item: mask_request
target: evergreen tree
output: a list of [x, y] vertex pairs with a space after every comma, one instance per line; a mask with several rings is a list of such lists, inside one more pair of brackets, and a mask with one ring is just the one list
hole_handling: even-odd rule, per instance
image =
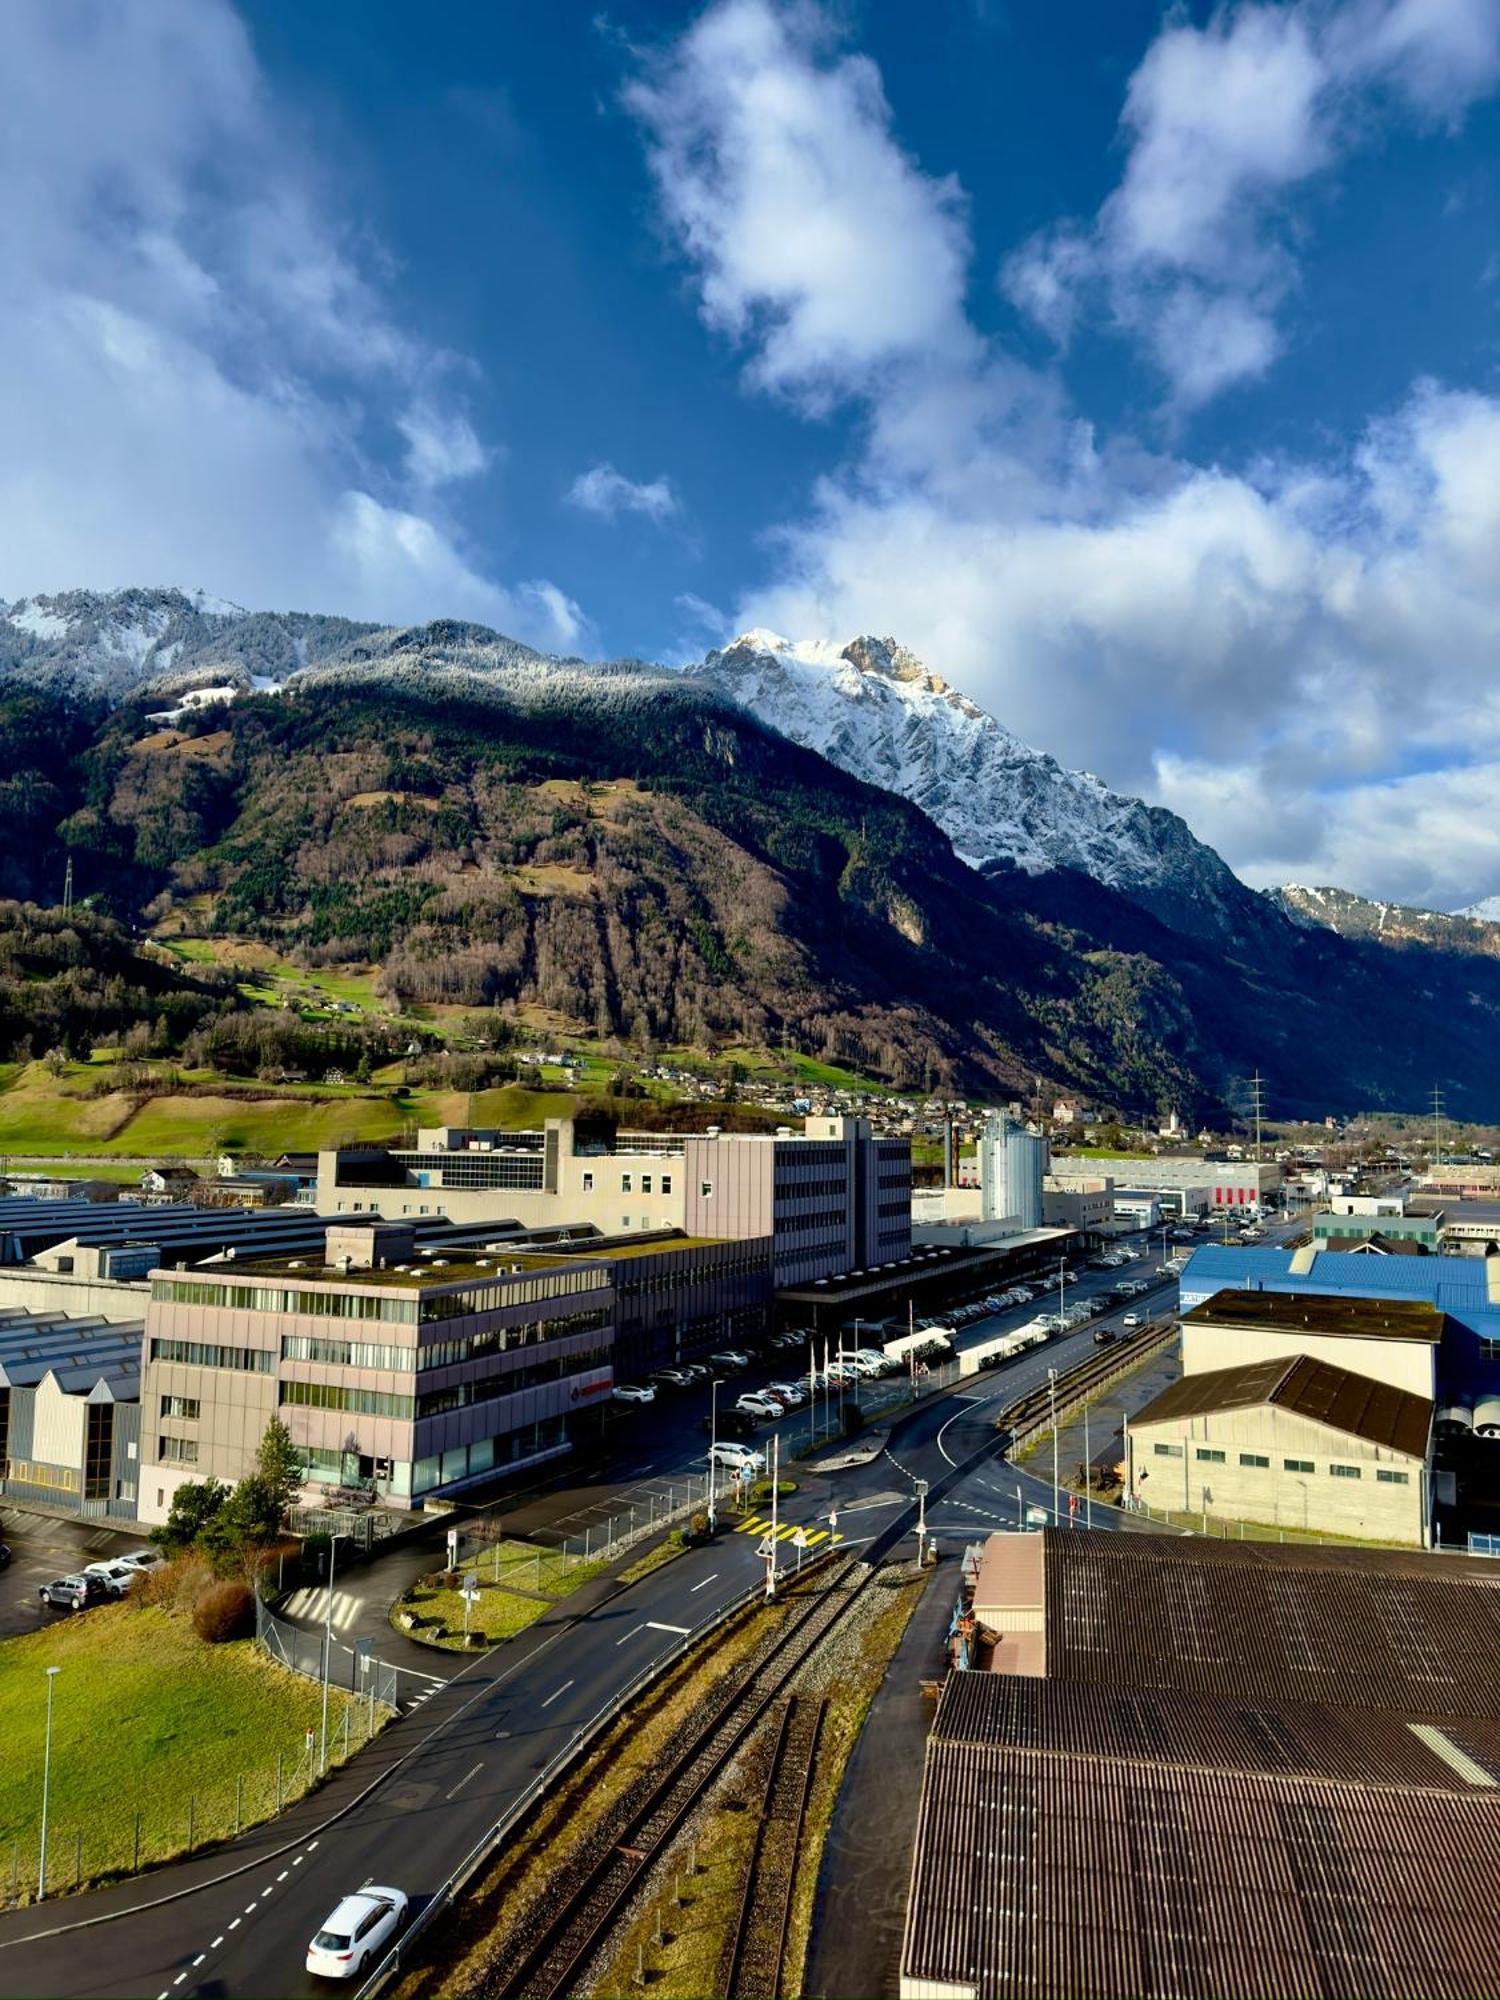
[[278, 1526], [300, 1491], [306, 1477], [304, 1456], [295, 1444], [287, 1427], [274, 1415], [269, 1421], [257, 1450], [256, 1474], [275, 1503], [276, 1517], [273, 1527]]

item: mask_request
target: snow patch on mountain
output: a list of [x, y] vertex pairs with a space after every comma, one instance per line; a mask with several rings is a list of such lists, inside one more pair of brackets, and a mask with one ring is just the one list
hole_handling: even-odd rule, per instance
[[1474, 920], [1486, 922], [1500, 922], [1500, 895], [1494, 895], [1480, 900], [1461, 909], [1453, 914]]

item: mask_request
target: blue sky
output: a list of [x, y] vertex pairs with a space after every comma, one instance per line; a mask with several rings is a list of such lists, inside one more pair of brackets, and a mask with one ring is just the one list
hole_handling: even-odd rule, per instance
[[1138, 0], [716, 1], [711, 5], [319, 4], [266, 0], [17, 0], [0, 18], [9, 104], [0, 128], [0, 245], [11, 281], [0, 309], [0, 594], [175, 581], [247, 602], [400, 620], [458, 614], [559, 649], [683, 659], [753, 623], [810, 638], [891, 632], [1029, 740], [1181, 812], [1252, 880], [1313, 879], [1448, 906], [1500, 891], [1500, 231], [1500, 0], [1305, 0], [1164, 9]]

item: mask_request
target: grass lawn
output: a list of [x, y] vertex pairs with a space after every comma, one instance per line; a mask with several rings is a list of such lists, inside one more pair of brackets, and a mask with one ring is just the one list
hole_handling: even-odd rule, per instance
[[[551, 1605], [607, 1569], [604, 1561], [571, 1560], [559, 1552], [512, 1540], [501, 1540], [463, 1563], [460, 1574], [473, 1573], [478, 1579], [481, 1592], [468, 1617], [469, 1632], [494, 1643], [523, 1631], [547, 1612]], [[465, 1607], [461, 1586], [450, 1587], [424, 1579], [407, 1591], [391, 1610], [399, 1629], [402, 1612], [415, 1611], [421, 1621], [418, 1633], [429, 1642], [461, 1649], [464, 1645]]]
[[[321, 1689], [269, 1661], [250, 1640], [212, 1647], [197, 1639], [187, 1618], [122, 1603], [59, 1619], [41, 1631], [0, 1642], [0, 1900], [11, 1895], [13, 1857], [19, 1850], [21, 1899], [35, 1894], [48, 1667], [56, 1664], [49, 1827], [49, 1889], [53, 1894], [72, 1887], [77, 1870], [84, 1882], [131, 1869], [139, 1812], [141, 1864], [163, 1861], [187, 1848], [190, 1799], [195, 1845], [235, 1832], [237, 1782], [241, 1824], [265, 1820], [275, 1812], [278, 1752], [282, 1761], [282, 1800], [298, 1796], [309, 1787], [305, 1729], [320, 1726]], [[364, 1742], [365, 1706], [334, 1689], [330, 1703], [330, 1760], [342, 1754], [345, 1707], [355, 1750]], [[376, 1709], [377, 1730], [387, 1717]]]

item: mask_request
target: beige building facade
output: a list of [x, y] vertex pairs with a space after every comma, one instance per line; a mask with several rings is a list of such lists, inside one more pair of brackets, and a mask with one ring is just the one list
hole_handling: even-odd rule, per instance
[[247, 1261], [209, 1272], [153, 1272], [141, 1378], [140, 1518], [159, 1523], [183, 1481], [213, 1477], [231, 1483], [249, 1471], [270, 1417], [279, 1416], [305, 1454], [312, 1486], [358, 1486], [388, 1505], [404, 1506], [566, 1450], [578, 1425], [608, 1401], [613, 1384], [614, 1292], [609, 1270], [595, 1261], [513, 1252], [475, 1258], [418, 1257], [408, 1227], [353, 1222], [329, 1230], [324, 1258]]
[[1296, 1356], [1184, 1377], [1159, 1396], [1130, 1423], [1126, 1488], [1142, 1506], [1266, 1526], [1338, 1534], [1385, 1543], [1425, 1546], [1430, 1536], [1432, 1401], [1306, 1356]]

